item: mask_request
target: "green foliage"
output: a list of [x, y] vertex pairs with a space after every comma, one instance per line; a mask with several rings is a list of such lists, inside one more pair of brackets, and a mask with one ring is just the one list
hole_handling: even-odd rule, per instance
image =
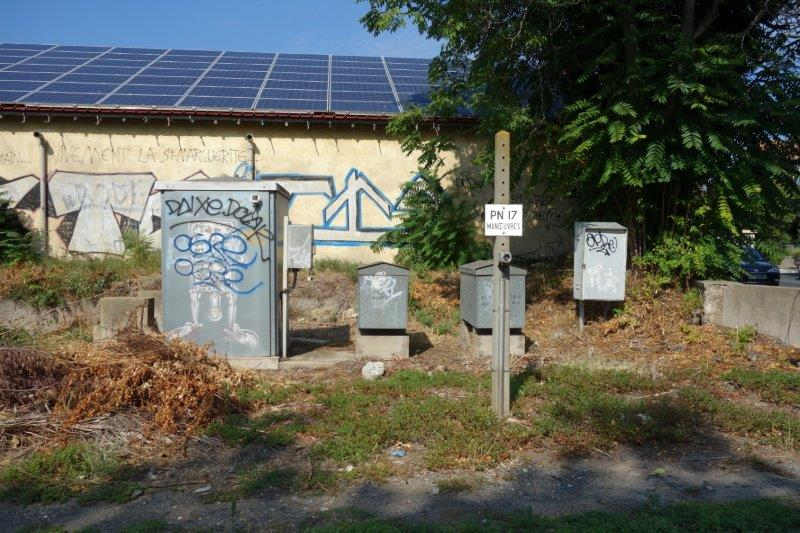
[[476, 214], [474, 207], [464, 198], [460, 198], [446, 190], [437, 179], [427, 172], [422, 172], [418, 178], [408, 183], [404, 188], [402, 221], [398, 227], [383, 234], [372, 247], [375, 252], [387, 247], [399, 247], [398, 261], [415, 269], [429, 269], [454, 267], [473, 260], [487, 257], [489, 250], [488, 243], [479, 239], [475, 218]]
[[[367, 0], [371, 9], [361, 20], [372, 33], [392, 31], [408, 23], [443, 45], [428, 74], [437, 87], [428, 106], [398, 116], [388, 130], [402, 139], [405, 151], [419, 150], [422, 166], [438, 169], [440, 151], [452, 145], [451, 132], [428, 135], [425, 119], [451, 116], [468, 107], [477, 120], [476, 131], [487, 141], [485, 151], [476, 158], [485, 179], [492, 175], [492, 137], [499, 128], [512, 132], [511, 173], [516, 183], [561, 192], [581, 208], [580, 217], [618, 220], [630, 228], [631, 250], [638, 256], [665, 239], [667, 251], [688, 249], [695, 256], [684, 264], [662, 255], [658, 260], [665, 275], [687, 278], [726, 269], [717, 259], [726, 255], [718, 241], [734, 240], [747, 228], [765, 240], [780, 240], [793, 224], [796, 229], [800, 205], [796, 163], [800, 118], [796, 110], [800, 95], [800, 43], [795, 37], [800, 26], [795, 0], [744, 0], [736, 4], [712, 2], [664, 2], [653, 0], [576, 2], [572, 0], [484, 2], [477, 0], [444, 3], [437, 0]], [[703, 228], [682, 242], [679, 237], [687, 227]]]
[[722, 377], [738, 386], [757, 393], [762, 400], [789, 405], [800, 405], [800, 373], [777, 370], [762, 371], [738, 368], [734, 368]]
[[98, 450], [86, 444], [76, 443], [51, 451], [35, 453], [21, 462], [12, 464], [0, 470], [0, 500], [22, 503], [49, 502], [63, 501], [78, 494], [108, 482], [121, 468], [116, 460], [103, 454]]
[[8, 200], [0, 197], [0, 263], [16, 263], [21, 261], [34, 260], [38, 258], [37, 241], [32, 233], [24, 226], [17, 213], [11, 208]]
[[127, 230], [122, 233], [125, 249], [124, 258], [131, 262], [136, 268], [143, 268], [154, 271], [160, 269], [161, 256], [159, 250], [154, 248], [151, 241], [140, 235], [137, 231]]
[[11, 327], [3, 325], [0, 325], [0, 347], [9, 346], [25, 346], [33, 344], [35, 338], [24, 328]]
[[719, 278], [726, 279], [739, 275], [741, 250], [731, 239], [718, 238], [701, 232], [694, 227], [686, 231], [671, 231], [662, 233], [658, 241], [643, 255], [635, 259], [635, 264], [644, 268], [656, 275], [662, 284], [670, 284], [673, 280], [687, 287], [692, 280], [699, 279]]
[[734, 349], [742, 354], [755, 339], [757, 335], [757, 331], [755, 327], [751, 325], [746, 325], [737, 328], [731, 332], [731, 342]]
[[98, 296], [112, 287], [113, 283], [159, 272], [161, 262], [155, 257], [156, 251], [141, 261], [118, 257], [57, 259], [49, 258], [39, 263], [26, 262], [18, 263], [12, 266], [0, 266], [0, 279], [5, 279], [5, 283], [0, 284], [0, 296], [27, 303], [38, 308], [55, 307], [74, 300]]
[[698, 309], [702, 309], [703, 305], [703, 297], [701, 291], [696, 288], [691, 288], [684, 293], [683, 298], [683, 310], [687, 315]]
[[800, 506], [789, 501], [766, 500], [743, 500], [727, 503], [688, 502], [664, 506], [649, 505], [638, 509], [619, 511], [593, 511], [554, 517], [536, 515], [529, 512], [501, 512], [462, 516], [456, 521], [451, 519], [445, 524], [417, 523], [396, 519], [381, 519], [355, 512], [345, 517], [341, 511], [335, 511], [316, 519], [314, 525], [306, 531], [313, 533], [331, 533], [345, 531], [360, 533], [436, 533], [440, 532], [457, 533], [523, 531], [537, 533], [619, 532], [624, 533], [673, 532], [691, 531], [698, 532], [742, 532], [791, 531], [800, 527]]
[[314, 261], [314, 269], [321, 271], [330, 271], [343, 273], [352, 281], [357, 281], [358, 275], [358, 264], [354, 262], [344, 260], [336, 259], [321, 258]]

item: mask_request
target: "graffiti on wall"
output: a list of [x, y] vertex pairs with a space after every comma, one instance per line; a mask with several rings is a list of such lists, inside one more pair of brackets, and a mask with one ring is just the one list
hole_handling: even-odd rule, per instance
[[[256, 332], [240, 327], [238, 320], [238, 297], [251, 295], [264, 285], [263, 280], [253, 284], [247, 280], [247, 272], [259, 259], [263, 262], [263, 246], [261, 254], [250, 248], [246, 231], [218, 221], [202, 220], [180, 223], [175, 226], [184, 226], [185, 232], [180, 228], [170, 244], [175, 255], [173, 270], [179, 276], [189, 278], [191, 283], [188, 290], [191, 320], [167, 333], [172, 336], [186, 337], [204, 326], [205, 321], [216, 323], [227, 317], [223, 333], [226, 339], [253, 348], [259, 343], [259, 337]], [[167, 201], [167, 210], [177, 215], [195, 215], [180, 201]], [[218, 199], [206, 203], [209, 209], [216, 210]], [[206, 311], [201, 315], [202, 305]]]
[[[333, 176], [318, 175], [257, 173], [256, 179], [279, 183], [290, 195], [290, 219], [293, 210], [308, 211], [303, 203], [312, 198], [322, 200], [323, 206], [319, 211], [315, 221], [303, 220], [314, 224], [314, 244], [318, 246], [369, 246], [383, 233], [395, 227], [399, 213], [401, 213], [402, 194], [394, 200], [389, 199], [386, 193], [362, 172], [356, 168], [351, 168], [345, 175], [339, 188]], [[247, 180], [251, 174], [251, 168], [248, 162], [243, 162], [234, 170], [234, 176]]]

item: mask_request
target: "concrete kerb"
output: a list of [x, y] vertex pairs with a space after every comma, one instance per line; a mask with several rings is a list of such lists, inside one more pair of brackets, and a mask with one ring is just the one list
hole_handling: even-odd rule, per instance
[[150, 297], [132, 297], [105, 297], [100, 299], [98, 304], [99, 316], [99, 323], [93, 327], [93, 340], [104, 340], [112, 338], [125, 329], [133, 329], [146, 332], [153, 332], [156, 328], [154, 299]]
[[738, 282], [712, 280], [714, 281], [701, 281], [697, 284], [703, 293], [704, 307], [704, 322], [734, 328], [749, 326], [755, 327], [759, 333], [773, 337], [789, 345], [800, 347], [800, 287], [781, 287], [743, 284]]

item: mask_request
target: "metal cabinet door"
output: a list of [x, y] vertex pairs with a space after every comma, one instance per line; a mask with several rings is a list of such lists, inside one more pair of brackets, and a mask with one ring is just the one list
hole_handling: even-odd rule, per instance
[[625, 299], [625, 281], [627, 246], [627, 234], [621, 231], [595, 230], [587, 228], [584, 234], [583, 253], [583, 299], [588, 300], [611, 301], [621, 301]]
[[269, 192], [215, 191], [163, 191], [162, 196], [162, 270], [165, 332], [201, 344], [211, 343], [215, 352], [232, 356], [262, 356], [267, 354], [267, 344], [274, 311], [267, 303], [270, 292], [276, 289], [271, 286], [270, 253], [274, 230], [269, 223]]

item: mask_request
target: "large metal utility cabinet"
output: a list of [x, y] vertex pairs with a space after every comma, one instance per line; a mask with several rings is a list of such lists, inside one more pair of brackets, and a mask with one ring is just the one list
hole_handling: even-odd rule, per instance
[[610, 222], [576, 222], [574, 230], [575, 245], [574, 250], [574, 296], [575, 300], [620, 301], [625, 300], [625, 285], [627, 246], [627, 229], [618, 223]]
[[[493, 325], [493, 273], [494, 265], [491, 260], [479, 260], [460, 266], [460, 309], [462, 319], [472, 327], [478, 329], [491, 329]], [[525, 286], [526, 270], [515, 266], [510, 266], [510, 328], [519, 329], [524, 326], [525, 316]]]
[[158, 183], [155, 188], [161, 192], [163, 324], [165, 333], [201, 344], [211, 344], [215, 353], [227, 355], [233, 364], [268, 368], [274, 365], [259, 362], [268, 358], [276, 362], [280, 349], [280, 293], [282, 274], [284, 219], [288, 211], [288, 194], [280, 185], [270, 182], [215, 179]]

